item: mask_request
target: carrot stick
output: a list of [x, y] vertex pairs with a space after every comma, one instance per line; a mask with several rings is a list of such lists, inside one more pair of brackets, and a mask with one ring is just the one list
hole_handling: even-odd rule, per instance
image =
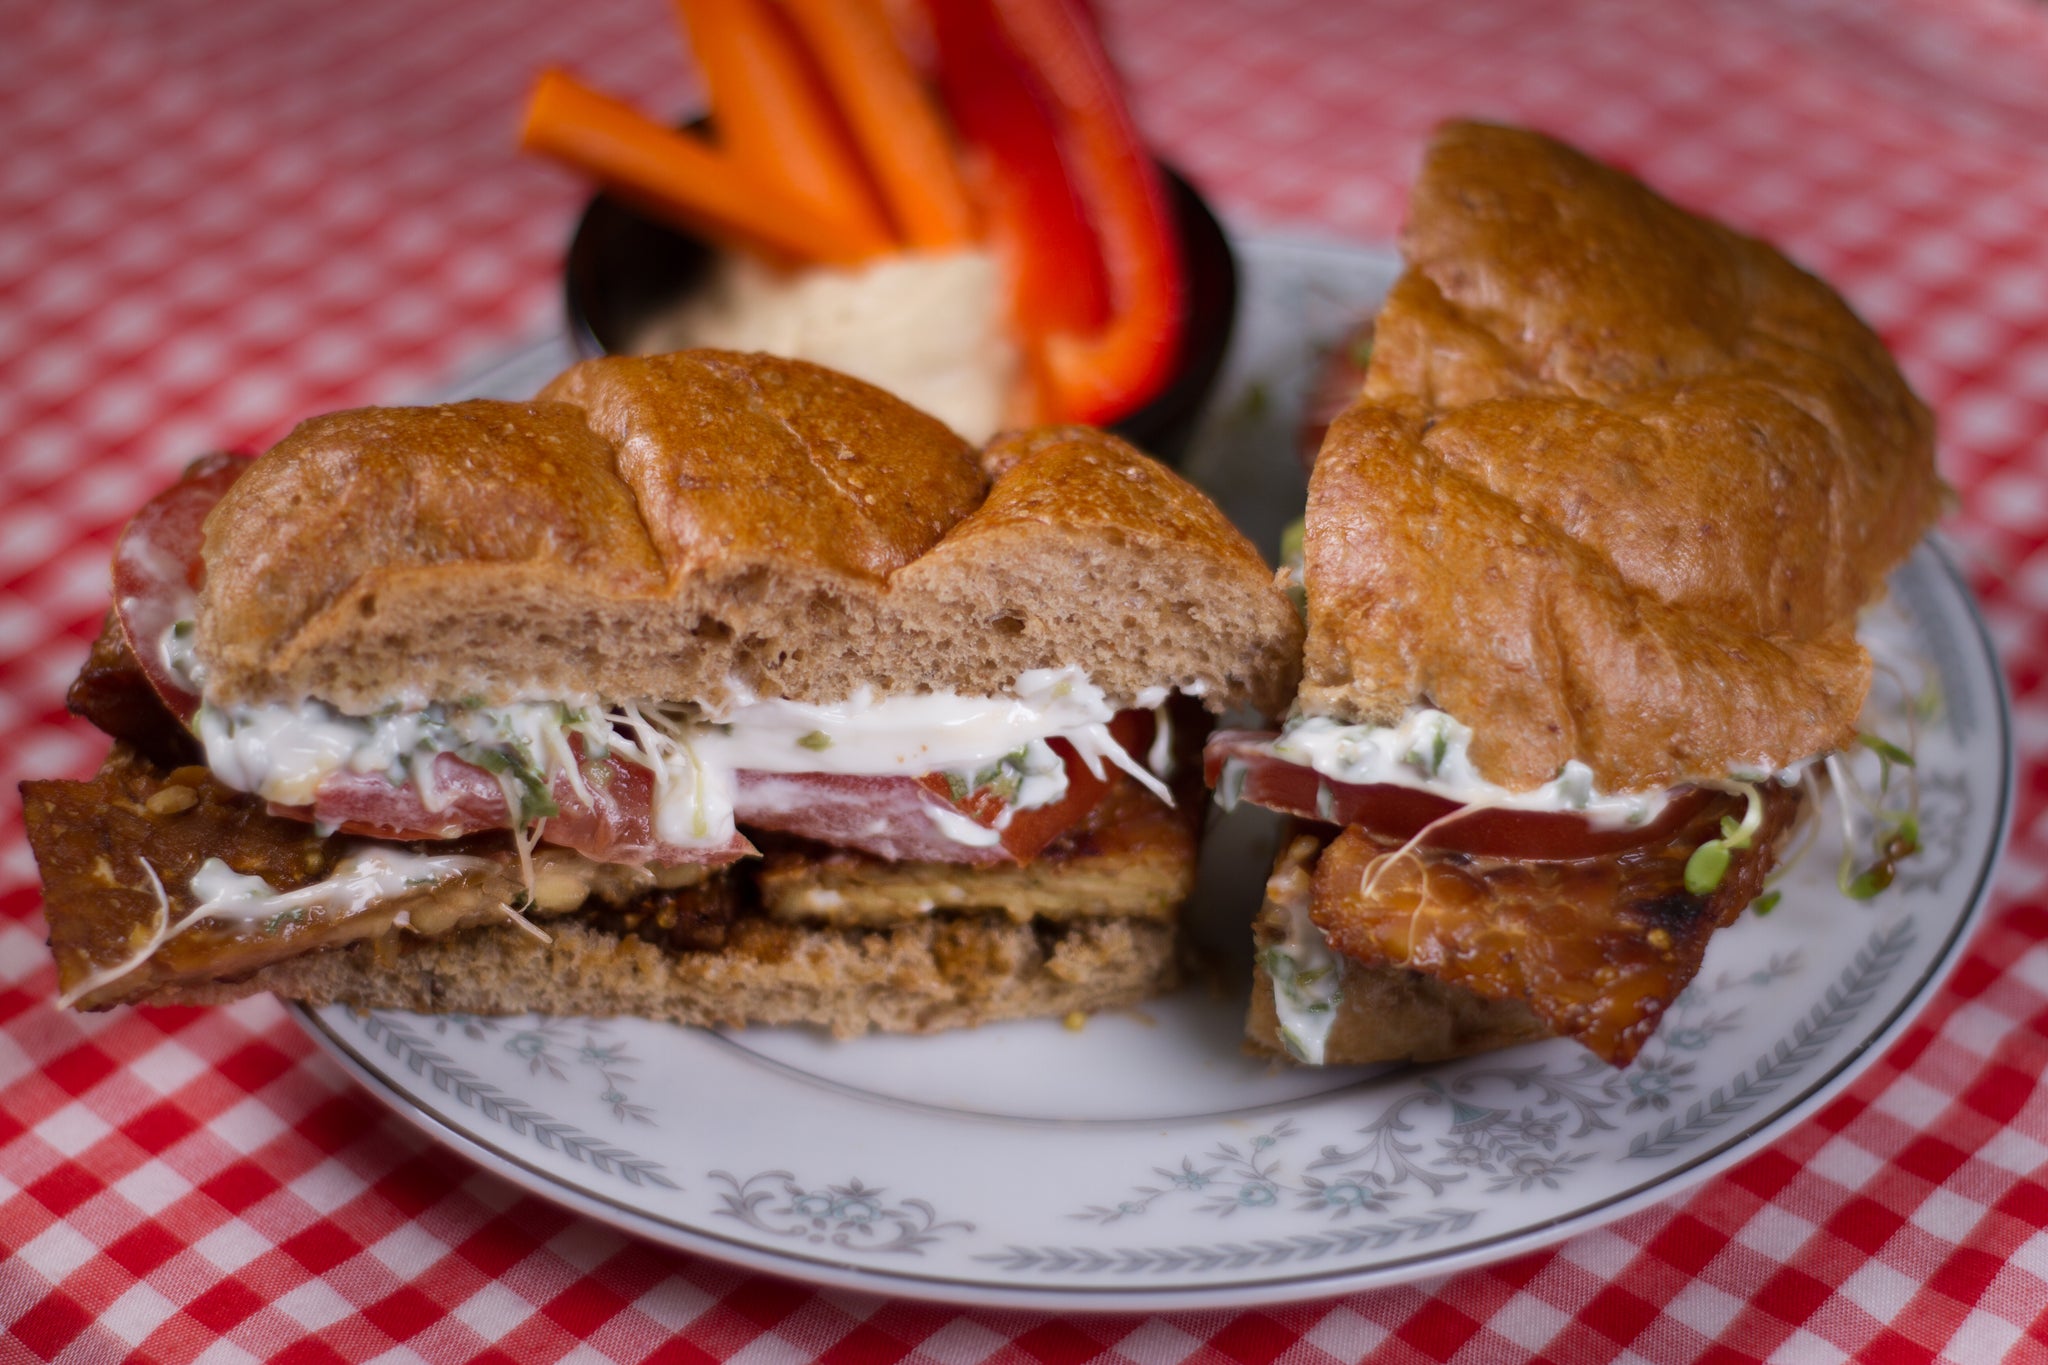
[[816, 213], [861, 232], [888, 235], [886, 220], [850, 141], [787, 19], [767, 0], [673, 0], [707, 83], [718, 141], [731, 157], [788, 197], [810, 203]]
[[826, 220], [696, 138], [664, 128], [623, 103], [585, 87], [561, 70], [543, 71], [532, 92], [520, 134], [521, 149], [548, 155], [592, 176], [614, 192], [687, 229], [777, 259], [850, 264], [892, 248], [887, 235]]
[[911, 247], [942, 249], [968, 244], [974, 237], [973, 212], [943, 124], [931, 98], [893, 38], [880, 11], [856, 0], [784, 0], [785, 6], [815, 56], [880, 188], [897, 231]]

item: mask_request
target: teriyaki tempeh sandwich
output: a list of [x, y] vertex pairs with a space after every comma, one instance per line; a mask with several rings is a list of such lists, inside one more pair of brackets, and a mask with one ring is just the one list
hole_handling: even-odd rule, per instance
[[[1308, 631], [1300, 695], [1279, 733], [1217, 733], [1206, 754], [1221, 801], [1250, 801], [1294, 816], [1254, 930], [1260, 958], [1248, 1035], [1256, 1047], [1324, 1064], [1443, 1058], [1555, 1034], [1626, 1065], [1697, 970], [1710, 937], [1755, 899], [1829, 759], [1854, 744], [1873, 669], [1857, 620], [1938, 513], [1931, 419], [1879, 341], [1830, 288], [1763, 243], [1676, 208], [1630, 177], [1534, 132], [1462, 122], [1442, 128], [1427, 152], [1403, 240], [1406, 266], [1379, 315], [1362, 391], [1327, 431], [1311, 474], [1301, 570]], [[1877, 887], [1914, 838], [1902, 820], [1877, 829], [1876, 855], [1853, 889]]]
[[23, 784], [63, 1003], [88, 1010], [125, 1002], [220, 1002], [267, 990], [295, 1000], [442, 1011], [637, 1014], [691, 1023], [806, 1022], [841, 1032], [924, 1029], [1129, 1004], [1174, 982], [1178, 907], [1191, 887], [1204, 800], [1199, 749], [1214, 712], [1283, 707], [1297, 680], [1301, 624], [1260, 556], [1198, 491], [1122, 442], [1086, 427], [1014, 432], [978, 453], [940, 423], [875, 388], [804, 363], [717, 352], [584, 361], [528, 401], [359, 409], [309, 420], [256, 460], [210, 456], [134, 517], [116, 550], [116, 603], [70, 702], [117, 741], [94, 779]]

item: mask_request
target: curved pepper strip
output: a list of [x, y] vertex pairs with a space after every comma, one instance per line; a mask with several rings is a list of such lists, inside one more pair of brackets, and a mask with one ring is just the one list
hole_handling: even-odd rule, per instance
[[[1059, 127], [1003, 33], [988, 0], [931, 0], [929, 7], [940, 91], [956, 128], [986, 163], [977, 184], [992, 239], [1009, 268], [1013, 323], [1035, 353], [1050, 335], [1100, 328], [1108, 314], [1108, 292], [1095, 235], [1061, 157]], [[1061, 419], [1063, 411], [1040, 412], [1045, 421]]]
[[1119, 92], [1117, 80], [1081, 0], [993, 0], [1003, 28], [1018, 54], [1039, 79], [1060, 123], [1065, 160], [1089, 210], [1109, 288], [1110, 316], [1106, 326], [1092, 331], [1060, 331], [1046, 338], [1043, 360], [1051, 395], [1063, 419], [1104, 424], [1129, 413], [1164, 387], [1178, 358], [1186, 311], [1186, 286], [1177, 227], [1158, 166], [1145, 148]]

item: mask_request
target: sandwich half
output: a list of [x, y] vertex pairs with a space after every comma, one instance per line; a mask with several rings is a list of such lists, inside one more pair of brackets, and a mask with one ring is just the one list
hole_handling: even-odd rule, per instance
[[1296, 680], [1301, 626], [1259, 555], [1200, 493], [1121, 441], [1082, 427], [1021, 432], [977, 452], [938, 422], [877, 389], [817, 367], [755, 355], [693, 352], [585, 361], [530, 401], [358, 410], [312, 419], [255, 461], [210, 456], [135, 516], [116, 550], [116, 605], [70, 700], [117, 742], [92, 781], [23, 784], [64, 1003], [220, 1002], [263, 990], [313, 1002], [472, 1012], [630, 1013], [700, 1024], [804, 1022], [836, 1031], [917, 1030], [1126, 1004], [1173, 984], [1177, 911], [1192, 882], [1203, 798], [1199, 749], [1213, 711], [1282, 706]]
[[1293, 815], [1255, 932], [1261, 955], [1249, 1032], [1253, 1044], [1315, 1063], [1437, 1059], [1557, 1034], [1618, 1065], [1628, 1063], [1698, 968], [1709, 937], [1756, 897], [1825, 757], [1853, 743], [1872, 668], [1856, 620], [1938, 512], [1930, 417], [1877, 339], [1830, 289], [1763, 243], [1678, 209], [1626, 175], [1533, 132], [1459, 122], [1441, 130], [1427, 152], [1404, 237], [1405, 268], [1378, 318], [1363, 388], [1327, 431], [1311, 474], [1301, 565], [1308, 629], [1302, 689], [1281, 732], [1216, 734], [1206, 758], [1223, 801], [1249, 800]]

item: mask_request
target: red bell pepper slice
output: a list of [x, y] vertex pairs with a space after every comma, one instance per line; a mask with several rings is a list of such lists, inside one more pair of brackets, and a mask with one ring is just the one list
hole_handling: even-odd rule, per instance
[[1105, 324], [1110, 303], [1100, 253], [1083, 204], [1061, 158], [1060, 128], [1009, 43], [988, 0], [931, 0], [929, 9], [940, 91], [957, 129], [979, 156], [974, 179], [994, 246], [1009, 268], [1013, 320], [1020, 335], [1034, 352], [1054, 333], [1091, 332]]
[[1043, 376], [1064, 419], [1104, 424], [1130, 412], [1165, 387], [1178, 358], [1185, 324], [1186, 285], [1177, 226], [1158, 167], [1145, 148], [1120, 93], [1116, 77], [1081, 0], [993, 0], [1004, 31], [1045, 92], [1058, 118], [1065, 162], [1088, 209], [1108, 283], [1110, 308], [1108, 324], [1095, 330], [1063, 329], [1045, 338]]

